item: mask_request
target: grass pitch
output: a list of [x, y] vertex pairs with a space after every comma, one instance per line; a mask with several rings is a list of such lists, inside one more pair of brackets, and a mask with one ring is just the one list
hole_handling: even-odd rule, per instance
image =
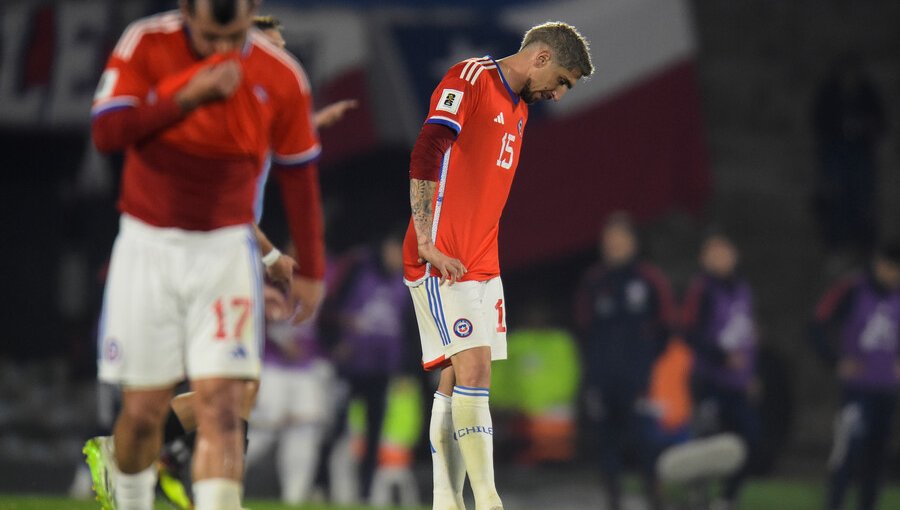
[[[34, 495], [0, 495], [0, 510], [98, 510], [100, 505], [93, 501], [74, 500], [60, 497], [49, 497]], [[277, 502], [252, 500], [244, 503], [246, 507], [252, 510], [331, 510], [339, 509], [344, 510], [368, 510], [369, 507], [339, 507], [327, 505], [306, 505], [299, 507], [285, 505]], [[172, 510], [171, 506], [157, 501], [156, 510]]]
[[[824, 506], [824, 489], [822, 483], [767, 480], [749, 482], [741, 499], [740, 510], [821, 510]], [[79, 501], [57, 497], [18, 495], [0, 495], [0, 510], [98, 510], [99, 505], [92, 501]], [[245, 503], [246, 507], [252, 510], [365, 510], [371, 507], [341, 507], [326, 505], [308, 505], [297, 507], [270, 501], [251, 500]], [[900, 486], [892, 486], [883, 491], [878, 510], [895, 510], [900, 508]], [[851, 493], [848, 498], [846, 508], [855, 508], [855, 494]], [[172, 510], [165, 503], [157, 503], [156, 510]], [[554, 510], [553, 509], [534, 509], [517, 509], [518, 510]], [[561, 502], [560, 508], [565, 508], [565, 503]], [[428, 510], [424, 508], [416, 510]]]

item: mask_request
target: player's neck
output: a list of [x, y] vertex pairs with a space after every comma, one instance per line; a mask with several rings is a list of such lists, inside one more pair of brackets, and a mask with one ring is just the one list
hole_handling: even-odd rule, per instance
[[499, 67], [511, 90], [517, 93], [524, 87], [527, 78], [528, 60], [522, 53], [517, 53], [498, 60], [497, 61]]

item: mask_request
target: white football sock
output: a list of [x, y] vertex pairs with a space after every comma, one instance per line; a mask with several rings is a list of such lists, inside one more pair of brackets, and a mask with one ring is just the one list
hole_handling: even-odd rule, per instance
[[338, 505], [348, 506], [357, 504], [359, 491], [358, 472], [351, 446], [351, 436], [349, 432], [342, 435], [334, 444], [328, 462], [330, 485], [330, 497], [332, 502]]
[[454, 437], [453, 421], [451, 411], [451, 398], [436, 391], [434, 397], [429, 435], [431, 444], [433, 467], [433, 510], [465, 510], [462, 494], [465, 477], [465, 466], [457, 443]]
[[240, 497], [242, 491], [241, 484], [237, 481], [224, 478], [211, 478], [197, 481], [193, 483], [194, 502], [196, 510], [241, 510]]
[[292, 505], [298, 505], [307, 501], [310, 495], [319, 457], [319, 446], [322, 434], [320, 425], [308, 424], [293, 424], [284, 430], [277, 454], [279, 477], [282, 489], [282, 501]]
[[495, 487], [493, 463], [493, 432], [492, 421], [489, 409], [489, 389], [463, 386], [454, 386], [452, 400], [452, 419], [457, 440], [475, 498], [477, 510], [502, 510], [502, 503]]
[[248, 430], [248, 448], [245, 457], [246, 470], [250, 470], [255, 468], [257, 463], [264, 459], [269, 460], [271, 451], [277, 439], [275, 431], [269, 427], [252, 423]]
[[134, 474], [117, 473], [115, 492], [114, 496], [117, 510], [153, 510], [155, 495], [154, 493], [157, 476], [155, 464], [144, 470]]

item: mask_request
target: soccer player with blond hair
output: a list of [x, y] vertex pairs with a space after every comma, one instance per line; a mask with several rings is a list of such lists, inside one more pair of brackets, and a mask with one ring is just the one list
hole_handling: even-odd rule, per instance
[[467, 473], [478, 510], [497, 510], [503, 508], [494, 483], [492, 422], [488, 404], [492, 360], [506, 358], [506, 309], [500, 275], [497, 238], [499, 222], [515, 174], [530, 104], [543, 100], [560, 101], [578, 81], [593, 74], [588, 42], [571, 24], [550, 21], [527, 30], [518, 53], [499, 59], [488, 56], [464, 60], [451, 67], [432, 94], [428, 114], [412, 152], [410, 167], [410, 196], [412, 215], [404, 244], [404, 277], [413, 297], [422, 345], [422, 362], [425, 370], [441, 370], [439, 387], [434, 396], [430, 433], [433, 458], [434, 510], [463, 510], [462, 487]]

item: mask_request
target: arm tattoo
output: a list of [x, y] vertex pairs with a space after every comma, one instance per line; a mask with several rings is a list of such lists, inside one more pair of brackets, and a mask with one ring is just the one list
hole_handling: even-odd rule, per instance
[[417, 179], [410, 179], [410, 200], [414, 225], [417, 236], [417, 242], [421, 243], [426, 241], [431, 240], [431, 232], [433, 220], [433, 202], [437, 185], [437, 182]]

